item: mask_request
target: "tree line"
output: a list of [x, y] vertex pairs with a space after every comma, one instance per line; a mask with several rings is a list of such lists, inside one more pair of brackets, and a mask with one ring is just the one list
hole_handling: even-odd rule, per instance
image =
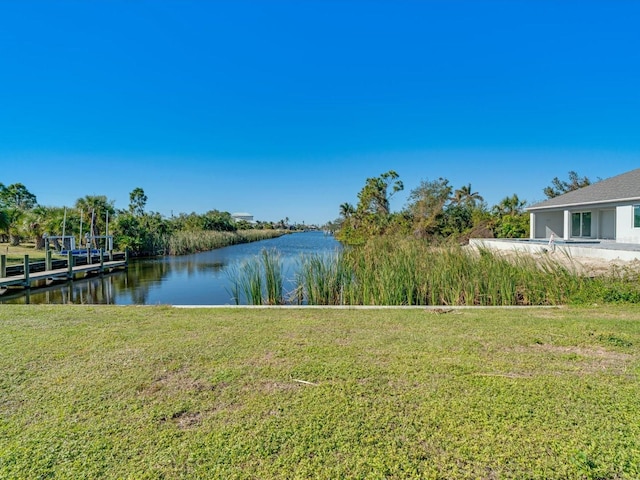
[[[396, 171], [390, 170], [377, 177], [367, 178], [364, 186], [357, 196], [359, 202], [355, 206], [349, 203], [342, 203], [339, 210], [340, 217], [329, 227], [336, 232], [336, 238], [347, 245], [362, 245], [371, 237], [397, 234], [413, 236], [435, 242], [444, 241], [466, 242], [470, 237], [525, 238], [529, 236], [529, 217], [525, 210], [527, 202], [514, 193], [489, 208], [481, 194], [473, 189], [471, 183], [456, 188], [445, 178], [423, 181], [409, 193], [407, 205], [400, 212], [390, 212], [390, 199], [405, 188]], [[544, 196], [551, 198], [591, 184], [587, 177], [580, 177], [576, 172], [570, 171], [568, 182], [555, 177], [549, 186], [543, 189]]]
[[[529, 235], [529, 219], [525, 211], [527, 202], [514, 193], [490, 208], [470, 183], [455, 189], [446, 178], [424, 180], [410, 192], [408, 204], [399, 212], [391, 212], [390, 203], [393, 196], [405, 188], [396, 171], [390, 170], [377, 177], [367, 178], [364, 186], [358, 194], [357, 206], [347, 203], [340, 205], [340, 218], [326, 225], [327, 229], [335, 231], [337, 240], [349, 245], [363, 244], [372, 236], [402, 234], [435, 241], [451, 240], [463, 242], [472, 237], [523, 238]], [[88, 195], [78, 199], [71, 208], [39, 205], [36, 196], [20, 182], [6, 186], [0, 182], [0, 241], [16, 246], [25, 241], [33, 241], [37, 249], [45, 248], [45, 235], [73, 235], [95, 237], [108, 233], [114, 237], [114, 248], [121, 250], [127, 249], [135, 255], [149, 255], [166, 254], [170, 237], [179, 232], [230, 232], [253, 229], [289, 229], [288, 218], [275, 222], [250, 222], [233, 220], [230, 213], [213, 209], [203, 214], [184, 213], [166, 218], [159, 213], [146, 211], [147, 197], [143, 189], [139, 187], [130, 192], [128, 209], [115, 209], [115, 202], [102, 195]], [[542, 191], [548, 199], [590, 184], [590, 180], [571, 171], [568, 180], [562, 180], [557, 177]]]
[[115, 202], [102, 195], [88, 195], [78, 199], [71, 208], [46, 206], [38, 204], [36, 195], [31, 192], [21, 183], [6, 185], [0, 183], [0, 241], [16, 246], [27, 241], [33, 241], [37, 249], [45, 248], [45, 235], [53, 236], [70, 235], [96, 237], [108, 233], [114, 237], [114, 248], [121, 250], [128, 249], [133, 255], [154, 255], [166, 253], [170, 237], [177, 232], [205, 232], [209, 231], [228, 232], [253, 229], [282, 229], [289, 228], [287, 219], [276, 223], [259, 221], [254, 223], [233, 219], [230, 213], [213, 209], [203, 214], [183, 213], [167, 218], [156, 212], [146, 211], [147, 196], [142, 188], [138, 187], [130, 192], [128, 209], [116, 209]]

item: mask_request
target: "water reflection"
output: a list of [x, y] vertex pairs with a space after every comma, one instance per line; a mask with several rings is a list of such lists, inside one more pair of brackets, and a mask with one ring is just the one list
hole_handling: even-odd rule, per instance
[[178, 257], [169, 257], [131, 262], [127, 270], [57, 284], [39, 289], [10, 291], [0, 297], [0, 303], [35, 304], [131, 304], [142, 305], [165, 304], [184, 305], [188, 304], [203, 305], [209, 304], [222, 305], [235, 303], [230, 292], [230, 269], [251, 257], [259, 254], [265, 248], [276, 248], [280, 255], [283, 263], [286, 291], [293, 289], [295, 272], [299, 259], [304, 254], [333, 252], [340, 248], [339, 243], [332, 237], [319, 232], [296, 233], [273, 239], [248, 244], [236, 245], [208, 252]]
[[18, 303], [73, 304], [112, 304], [115, 297], [115, 285], [118, 279], [124, 272], [110, 273], [99, 276], [93, 276], [73, 281], [67, 280], [31, 290], [16, 289], [10, 290], [0, 298], [1, 303]]

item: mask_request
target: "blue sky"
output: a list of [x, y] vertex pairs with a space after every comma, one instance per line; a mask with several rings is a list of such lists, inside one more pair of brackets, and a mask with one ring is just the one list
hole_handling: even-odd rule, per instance
[[596, 180], [640, 167], [640, 2], [630, 0], [440, 1], [394, 0], [309, 1], [103, 0], [0, 0], [0, 183], [22, 182], [44, 205], [70, 206], [83, 195], [106, 195], [119, 208], [127, 208], [130, 191], [141, 186], [149, 197], [147, 208], [165, 215], [212, 210], [251, 212], [259, 220], [323, 223], [337, 217], [341, 202], [355, 203], [366, 178], [396, 169], [406, 190], [392, 199], [392, 209], [402, 209], [410, 191], [422, 181], [446, 177], [456, 188], [469, 183], [492, 205], [513, 192], [531, 202], [543, 199], [542, 189], [556, 176], [566, 178], [570, 169]]

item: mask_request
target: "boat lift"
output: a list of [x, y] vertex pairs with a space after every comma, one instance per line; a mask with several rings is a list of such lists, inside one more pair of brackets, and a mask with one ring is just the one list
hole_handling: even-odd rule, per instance
[[[70, 252], [74, 256], [85, 256], [89, 257], [93, 255], [108, 254], [110, 255], [113, 251], [113, 235], [108, 235], [109, 223], [109, 217], [107, 212], [106, 219], [106, 235], [91, 235], [88, 231], [84, 236], [84, 249], [80, 245], [79, 249], [76, 244], [76, 238], [72, 235], [65, 235], [66, 221], [66, 207], [65, 209], [63, 224], [63, 232], [62, 236], [48, 235], [45, 233], [43, 237], [45, 242], [45, 251], [49, 251], [51, 247], [60, 255], [66, 255]], [[80, 218], [80, 242], [82, 245], [82, 212]], [[92, 212], [92, 226], [94, 221], [94, 215]]]
[[[45, 245], [45, 251], [50, 249], [54, 250], [61, 255], [67, 255], [70, 251], [73, 256], [100, 255], [100, 252], [107, 254], [113, 251], [113, 235], [106, 235], [90, 236], [87, 232], [85, 235], [85, 247], [78, 248], [76, 244], [76, 240], [74, 236], [52, 236], [44, 235]], [[91, 247], [93, 243], [94, 248]]]

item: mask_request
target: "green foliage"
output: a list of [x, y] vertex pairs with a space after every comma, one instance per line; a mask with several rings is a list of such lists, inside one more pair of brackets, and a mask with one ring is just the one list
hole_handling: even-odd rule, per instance
[[0, 232], [7, 232], [10, 224], [9, 214], [7, 210], [1, 209], [0, 210]]
[[543, 192], [547, 198], [551, 198], [582, 188], [591, 184], [591, 181], [586, 176], [581, 178], [578, 175], [575, 171], [570, 171], [568, 181], [561, 180], [557, 177], [553, 178], [551, 185], [544, 188]]
[[117, 211], [112, 200], [103, 195], [88, 195], [76, 201], [74, 208], [37, 206], [36, 197], [28, 191], [24, 185], [17, 183], [7, 187], [0, 183], [0, 241], [10, 240], [11, 246], [17, 246], [26, 239], [34, 241], [38, 250], [44, 247], [44, 234], [74, 236], [79, 240], [77, 244], [84, 246], [85, 235], [100, 236], [107, 234], [113, 235], [115, 250], [127, 249], [134, 255], [183, 254], [199, 252], [233, 244], [275, 237], [283, 234], [282, 228], [289, 228], [287, 217], [279, 222], [280, 231], [272, 222], [259, 222], [255, 225], [244, 221], [235, 222], [229, 213], [213, 209], [203, 214], [180, 214], [176, 217], [164, 218], [157, 212], [146, 212], [147, 195], [141, 187], [136, 187], [129, 195], [129, 209]]
[[113, 200], [109, 200], [105, 195], [87, 195], [84, 197], [76, 200], [75, 207], [81, 217], [83, 225], [87, 227], [87, 233], [91, 236], [96, 236], [105, 235], [107, 231], [107, 221], [113, 222], [116, 212]]
[[143, 213], [139, 215], [129, 212], [120, 212], [115, 223], [113, 230], [115, 241], [120, 249], [128, 249], [134, 256], [165, 254], [168, 250], [168, 245], [170, 241], [171, 232], [169, 223], [165, 220], [157, 213], [153, 213], [149, 214]]
[[[340, 206], [341, 221], [335, 237], [344, 244], [352, 246], [361, 246], [374, 237], [382, 236], [411, 235], [432, 241], [439, 241], [443, 239], [466, 242], [473, 232], [487, 234], [490, 222], [489, 215], [482, 196], [473, 190], [470, 183], [454, 191], [448, 180], [443, 178], [432, 181], [422, 181], [419, 186], [410, 192], [408, 205], [404, 211], [393, 213], [389, 211], [389, 197], [404, 187], [393, 170], [376, 178], [368, 178], [364, 187], [358, 195], [359, 201], [358, 206], [355, 210], [348, 202]], [[391, 194], [388, 193], [391, 180], [396, 180]]]
[[221, 231], [232, 232], [237, 229], [236, 225], [229, 212], [221, 212], [217, 210], [211, 210], [204, 214], [197, 214], [194, 212], [187, 214], [183, 213], [171, 219], [173, 229], [179, 231], [189, 231], [193, 232], [202, 231]]
[[472, 210], [479, 203], [480, 203], [484, 200], [482, 196], [477, 192], [473, 192], [470, 182], [468, 185], [463, 186], [455, 191], [453, 196], [451, 200], [454, 204], [463, 205], [471, 208]]
[[5, 208], [22, 210], [22, 211], [34, 208], [37, 204], [37, 197], [29, 191], [22, 183], [17, 183], [6, 186], [0, 183], [0, 208]]
[[595, 278], [588, 282], [570, 298], [572, 304], [583, 304], [587, 305], [603, 303], [640, 303], [640, 285], [636, 282], [632, 282], [618, 279], [616, 280], [609, 277], [605, 276], [603, 277]]
[[245, 243], [277, 237], [287, 233], [281, 230], [262, 229], [264, 230], [242, 230], [235, 232], [201, 231], [200, 232], [180, 231], [175, 231], [169, 237], [166, 247], [166, 253], [173, 255], [181, 255], [212, 250], [218, 248], [236, 244]]
[[37, 200], [35, 195], [30, 192], [23, 184], [17, 183], [6, 186], [0, 182], [0, 231], [8, 235], [11, 245], [15, 246], [19, 245], [23, 238], [28, 234], [29, 230], [27, 218], [27, 212], [37, 206]]
[[398, 175], [395, 171], [391, 170], [377, 177], [367, 178], [364, 187], [358, 194], [359, 203], [356, 209], [346, 202], [340, 206], [340, 213], [343, 217], [342, 227], [337, 233], [338, 240], [349, 245], [359, 245], [365, 242], [368, 238], [384, 234], [394, 219], [390, 211], [390, 198], [396, 193], [403, 190], [404, 186]]
[[496, 219], [494, 225], [494, 233], [497, 238], [528, 238], [530, 226], [529, 216], [526, 214], [518, 214], [514, 215], [505, 215]]
[[144, 209], [146, 205], [148, 198], [145, 194], [143, 189], [137, 186], [130, 194], [129, 198], [130, 198], [129, 210], [131, 214], [138, 216], [142, 216], [144, 213]]
[[498, 238], [526, 238], [529, 236], [530, 224], [529, 215], [523, 210], [526, 205], [526, 201], [520, 199], [516, 194], [504, 198], [496, 205], [492, 209], [492, 218], [491, 222], [494, 235]]
[[384, 217], [390, 213], [389, 202], [391, 197], [396, 193], [404, 188], [402, 181], [398, 180], [399, 176], [394, 170], [390, 170], [380, 175], [379, 177], [367, 178], [365, 185], [358, 195], [359, 200], [357, 210], [358, 214], [372, 214]]
[[434, 181], [422, 181], [418, 187], [411, 191], [409, 198], [408, 212], [413, 217], [414, 233], [418, 238], [431, 238], [441, 235], [441, 227], [443, 223], [445, 205], [448, 203], [452, 190], [448, 180], [440, 178]]
[[467, 203], [451, 203], [446, 208], [443, 213], [441, 228], [441, 234], [446, 237], [451, 237], [455, 238], [472, 228], [473, 207], [472, 207]]
[[492, 209], [493, 214], [498, 217], [509, 216], [515, 216], [519, 215], [524, 214], [524, 208], [526, 205], [526, 201], [519, 198], [517, 194], [513, 194], [512, 196], [508, 196], [504, 198], [496, 205]]

